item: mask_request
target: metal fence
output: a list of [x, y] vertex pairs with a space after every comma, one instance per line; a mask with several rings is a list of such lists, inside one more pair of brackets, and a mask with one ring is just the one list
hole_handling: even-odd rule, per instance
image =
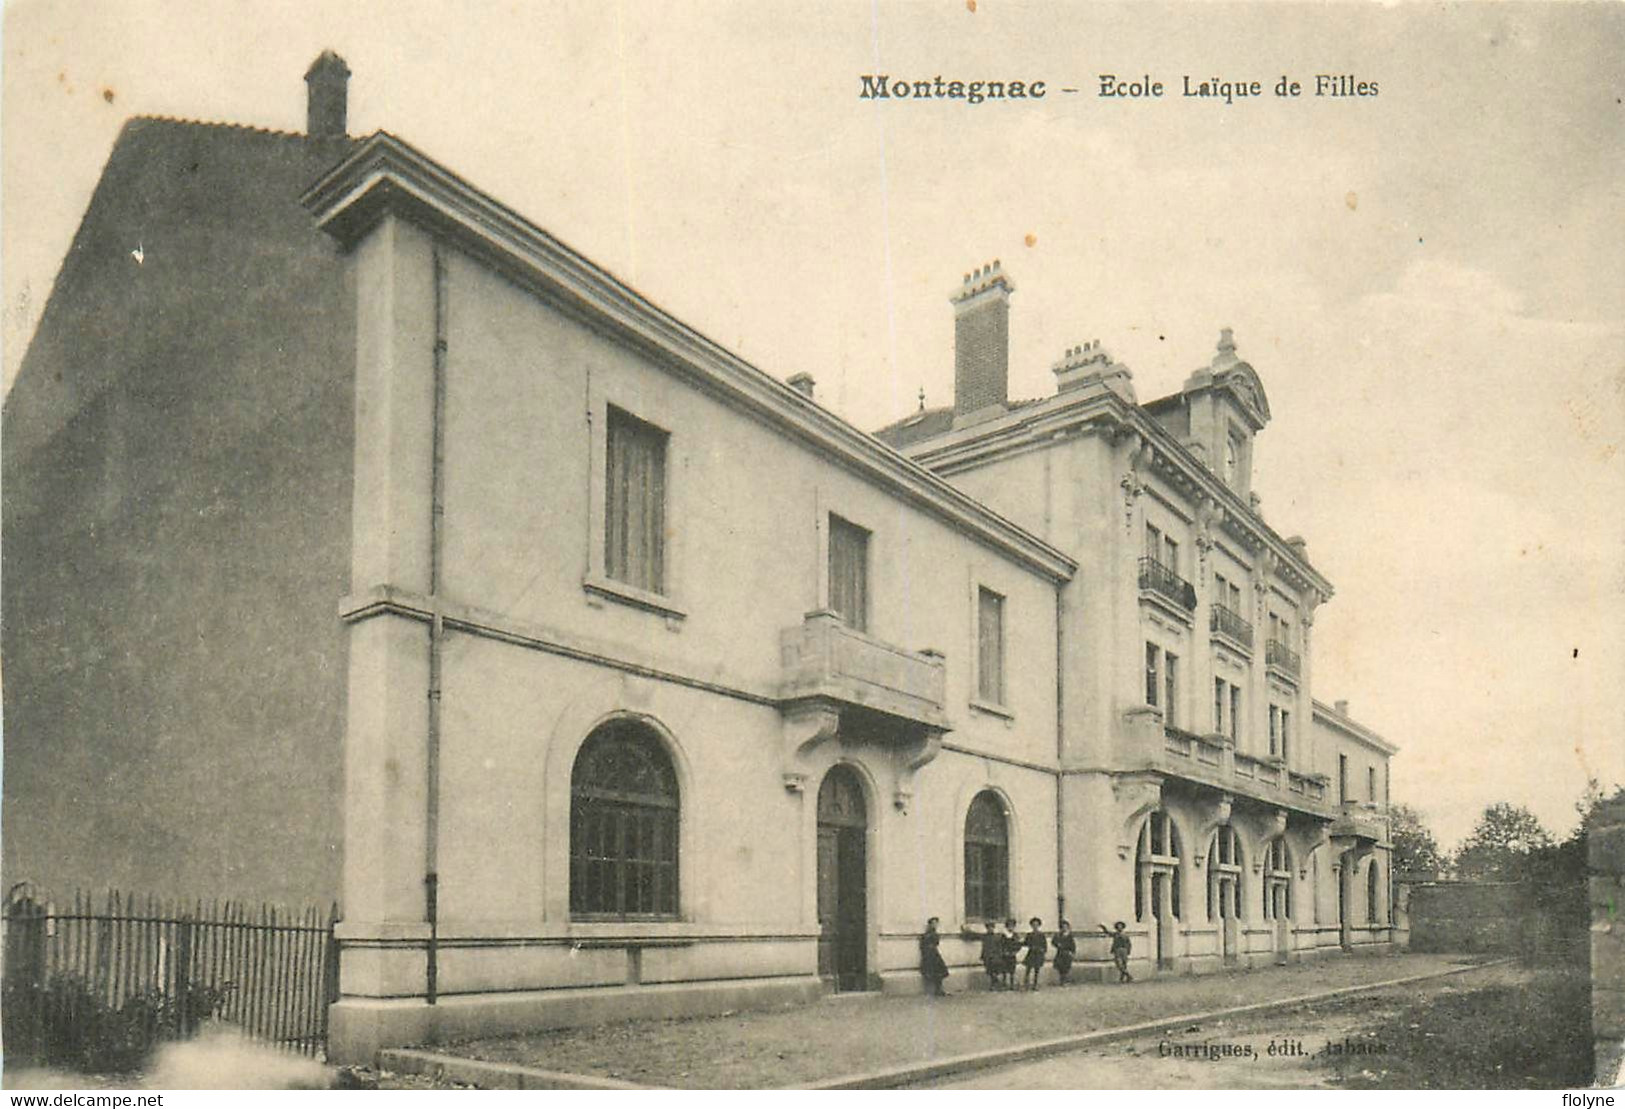
[[328, 1005], [337, 997], [337, 953], [333, 932], [338, 907], [294, 909], [229, 901], [180, 903], [110, 891], [99, 898], [82, 891], [58, 902], [23, 888], [13, 890], [5, 905], [3, 1031], [8, 1065], [21, 1060], [109, 1071], [137, 1065], [161, 1041], [186, 1038], [211, 1019], [225, 1021], [264, 1041], [314, 1056], [326, 1050]]

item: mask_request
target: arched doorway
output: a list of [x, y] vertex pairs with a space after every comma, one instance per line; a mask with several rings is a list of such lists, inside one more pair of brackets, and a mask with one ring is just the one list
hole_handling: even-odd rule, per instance
[[1135, 916], [1137, 922], [1146, 922], [1148, 913], [1157, 967], [1162, 970], [1173, 966], [1174, 932], [1181, 913], [1181, 848], [1177, 830], [1165, 810], [1156, 810], [1149, 814], [1143, 823], [1138, 837], [1136, 852]]
[[1262, 907], [1264, 919], [1274, 925], [1277, 962], [1283, 964], [1289, 960], [1292, 951], [1293, 935], [1292, 861], [1284, 836], [1277, 836], [1267, 845], [1264, 854], [1262, 889]]
[[838, 764], [824, 777], [817, 799], [817, 903], [820, 932], [818, 947], [819, 975], [831, 981], [838, 991], [867, 989], [867, 806], [862, 781], [852, 768]]
[[1208, 855], [1208, 919], [1218, 924], [1222, 959], [1225, 964], [1234, 964], [1238, 961], [1242, 894], [1243, 859], [1238, 835], [1232, 825], [1226, 824], [1216, 830]]

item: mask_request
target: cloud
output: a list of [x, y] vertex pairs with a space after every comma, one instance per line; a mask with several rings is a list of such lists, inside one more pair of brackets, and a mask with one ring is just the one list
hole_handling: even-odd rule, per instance
[[1486, 271], [1440, 258], [1424, 256], [1412, 259], [1400, 275], [1393, 296], [1430, 307], [1474, 316], [1489, 317], [1516, 316], [1522, 312], [1523, 301], [1520, 295], [1507, 287]]

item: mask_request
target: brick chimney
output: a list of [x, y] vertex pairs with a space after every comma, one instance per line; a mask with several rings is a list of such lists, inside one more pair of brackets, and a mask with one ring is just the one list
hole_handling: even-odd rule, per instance
[[324, 50], [311, 65], [304, 77], [307, 84], [307, 134], [312, 138], [340, 138], [347, 136], [347, 85], [351, 72], [343, 58], [331, 50]]
[[964, 276], [963, 288], [951, 298], [955, 308], [955, 383], [954, 412], [956, 425], [972, 414], [996, 408], [998, 412], [986, 411], [989, 416], [1003, 411], [1008, 400], [1008, 338], [1009, 296], [1015, 290], [996, 260]]

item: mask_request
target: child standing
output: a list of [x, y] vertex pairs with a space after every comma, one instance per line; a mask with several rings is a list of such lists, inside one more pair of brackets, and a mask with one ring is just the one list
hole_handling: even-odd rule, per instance
[[1125, 931], [1125, 922], [1119, 921], [1114, 924], [1115, 931], [1108, 930], [1103, 922], [1100, 926], [1101, 931], [1111, 936], [1110, 952], [1119, 972], [1119, 983], [1132, 982], [1132, 976], [1127, 969], [1128, 959], [1132, 949], [1132, 941]]
[[920, 973], [925, 982], [927, 994], [933, 996], [945, 996], [943, 983], [949, 971], [940, 953], [940, 935], [938, 930], [939, 918], [933, 917], [928, 920], [925, 931], [919, 938], [920, 964]]
[[996, 990], [1002, 988], [1003, 982], [1004, 939], [996, 929], [995, 924], [990, 920], [985, 923], [985, 933], [981, 938], [981, 961], [988, 976], [990, 988]]
[[1047, 940], [1042, 928], [1041, 918], [1035, 917], [1030, 920], [1030, 930], [1023, 943], [1027, 953], [1022, 961], [1025, 968], [1024, 977], [1024, 987], [1032, 991], [1038, 991], [1040, 974], [1045, 961], [1047, 950]]
[[1064, 985], [1068, 984], [1070, 970], [1075, 958], [1076, 950], [1076, 939], [1067, 920], [1063, 919], [1058, 923], [1058, 934], [1052, 939], [1055, 951], [1053, 964], [1058, 976], [1059, 984]]
[[1002, 935], [1001, 969], [1007, 988], [1014, 990], [1016, 985], [1015, 978], [1015, 970], [1018, 960], [1018, 954], [1022, 946], [1022, 939], [1016, 929], [1016, 919], [1008, 918], [1005, 922]]

